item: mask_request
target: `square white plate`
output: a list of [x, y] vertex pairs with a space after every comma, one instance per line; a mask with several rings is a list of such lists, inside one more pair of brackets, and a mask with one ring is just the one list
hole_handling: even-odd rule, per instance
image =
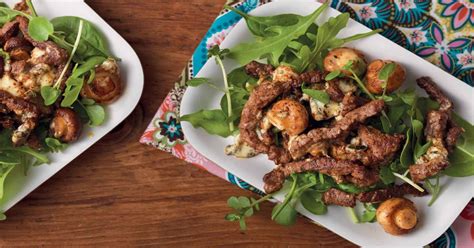
[[[327, 214], [320, 216], [313, 215], [300, 206], [296, 207], [299, 212], [348, 240], [362, 246], [395, 246], [400, 247], [425, 245], [440, 236], [453, 222], [471, 198], [474, 190], [474, 178], [454, 178], [444, 177], [442, 181], [443, 187], [441, 195], [432, 207], [427, 206], [430, 196], [419, 198], [412, 198], [420, 212], [420, 223], [414, 231], [407, 235], [398, 237], [387, 234], [377, 223], [367, 224], [354, 224], [348, 216], [346, 209], [331, 205]], [[346, 45], [359, 49], [370, 59], [379, 58], [397, 61], [405, 66], [408, 75], [407, 80], [408, 86], [414, 86], [415, 79], [421, 76], [427, 75], [433, 78], [455, 103], [457, 112], [472, 123], [474, 122], [473, 100], [474, 96], [474, 89], [468, 85], [380, 35], [375, 35]], [[187, 122], [183, 122], [182, 127], [188, 141], [202, 154], [225, 169], [259, 189], [263, 190], [263, 175], [274, 168], [275, 164], [267, 159], [266, 155], [262, 155], [249, 159], [238, 159], [231, 156], [226, 156], [223, 151], [225, 146], [233, 142], [232, 138], [225, 139], [207, 134], [204, 130], [194, 128]], [[181, 107], [181, 115], [192, 113], [202, 109], [212, 109], [219, 108], [219, 104], [222, 94], [210, 88], [204, 87], [189, 87], [184, 96]], [[266, 4], [253, 11], [252, 15], [265, 16], [286, 13], [294, 13], [306, 15], [315, 10], [321, 4], [314, 1], [296, 0], [286, 1], [282, 0]], [[225, 48], [230, 48], [242, 42], [253, 39], [243, 19], [234, 27], [221, 46]], [[221, 72], [213, 60], [209, 60], [201, 70], [197, 76], [210, 78], [215, 84], [221, 84], [222, 80]], [[351, 19], [349, 23], [340, 35], [344, 37], [354, 34], [371, 30]], [[329, 16], [335, 16], [340, 13], [334, 9], [330, 9], [318, 18], [318, 23], [324, 22]], [[236, 62], [226, 58], [225, 64], [228, 71], [238, 66]], [[285, 196], [281, 193], [275, 197], [281, 201]]]
[[[78, 16], [90, 21], [98, 27], [108, 39], [109, 47], [113, 55], [121, 59], [120, 66], [124, 88], [122, 96], [114, 103], [106, 107], [107, 120], [101, 127], [85, 127], [79, 140], [69, 146], [63, 153], [49, 154], [50, 164], [32, 168], [28, 172], [26, 177], [21, 169], [15, 169], [7, 178], [5, 184], [5, 195], [3, 199], [0, 203], [0, 211], [4, 212], [10, 208], [32, 191], [60, 170], [70, 162], [90, 147], [119, 124], [133, 111], [141, 96], [144, 84], [144, 79], [143, 70], [139, 59], [132, 47], [96, 13], [83, 0], [38, 0], [33, 2], [36, 9], [39, 14], [50, 18], [61, 16]], [[18, 0], [8, 0], [7, 2], [11, 7]]]

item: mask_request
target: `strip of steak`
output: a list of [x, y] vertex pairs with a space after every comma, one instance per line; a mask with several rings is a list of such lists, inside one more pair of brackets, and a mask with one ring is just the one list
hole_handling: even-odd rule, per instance
[[425, 90], [426, 92], [432, 100], [437, 101], [440, 105], [440, 111], [451, 111], [453, 107], [453, 103], [429, 77], [422, 77], [416, 80], [419, 87]]
[[306, 134], [302, 134], [294, 139], [289, 147], [290, 153], [295, 160], [307, 154], [313, 145], [317, 145], [319, 143], [323, 143], [341, 138], [343, 138], [349, 134], [349, 132], [365, 121], [369, 118], [375, 116], [381, 112], [385, 106], [383, 100], [374, 100], [348, 113], [340, 120], [335, 123], [332, 127], [324, 128], [317, 128], [310, 131]]
[[354, 194], [350, 194], [340, 190], [333, 188], [332, 188], [325, 192], [324, 193], [322, 199], [325, 204], [328, 205], [335, 205], [347, 207], [355, 207], [356, 203], [356, 198]]
[[306, 159], [306, 160], [288, 163], [280, 166], [265, 175], [263, 179], [264, 183], [265, 183], [264, 188], [267, 193], [275, 192], [281, 189], [286, 178], [294, 173], [313, 172], [319, 172], [337, 178], [344, 180], [345, 176], [352, 179], [357, 179], [353, 182], [357, 182], [358, 186], [368, 186], [373, 184], [379, 180], [378, 173], [366, 167], [350, 161], [337, 160], [327, 157], [320, 157], [318, 158]]
[[272, 65], [271, 65], [260, 63], [256, 61], [253, 61], [246, 65], [245, 66], [245, 70], [247, 74], [256, 78], [263, 78], [270, 77], [275, 69]]
[[426, 121], [425, 134], [426, 140], [431, 142], [432, 144], [427, 151], [415, 164], [410, 166], [409, 169], [410, 175], [413, 181], [418, 182], [422, 181], [429, 177], [434, 176], [442, 170], [449, 166], [449, 162], [448, 157], [449, 153], [454, 147], [458, 138], [464, 130], [456, 125], [451, 119], [451, 114], [453, 107], [452, 103], [443, 93], [429, 77], [423, 77], [417, 80], [418, 85], [426, 91], [430, 98], [437, 101], [440, 105], [440, 109], [431, 111], [427, 114]]
[[289, 162], [291, 159], [289, 152], [283, 148], [275, 145], [269, 145], [260, 140], [256, 131], [262, 117], [262, 110], [280, 95], [290, 90], [291, 90], [291, 84], [283, 82], [281, 83], [275, 83], [268, 81], [264, 81], [254, 89], [243, 109], [239, 126], [240, 130], [240, 138], [246, 143], [260, 153], [267, 153], [270, 160], [274, 160], [276, 164]]
[[427, 191], [421, 192], [412, 186], [405, 183], [400, 185], [394, 185], [390, 187], [384, 189], [380, 189], [372, 191], [364, 192], [357, 194], [356, 198], [361, 202], [367, 203], [371, 203], [382, 202], [388, 199], [396, 197], [401, 197], [405, 195], [424, 196], [428, 194]]
[[354, 93], [350, 92], [352, 93], [347, 93], [344, 97], [342, 101], [342, 105], [341, 116], [345, 116], [346, 114], [359, 107], [367, 103], [368, 100], [364, 98], [354, 95]]
[[342, 102], [344, 98], [345, 95], [344, 94], [340, 89], [336, 81], [334, 80], [332, 80], [327, 82], [327, 87], [326, 91], [332, 101], [338, 102]]

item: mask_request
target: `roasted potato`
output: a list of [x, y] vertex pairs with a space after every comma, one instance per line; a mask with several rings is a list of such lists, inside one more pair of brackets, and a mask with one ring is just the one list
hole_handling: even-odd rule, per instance
[[382, 68], [386, 65], [390, 63], [395, 63], [395, 68], [389, 77], [387, 81], [386, 89], [386, 93], [389, 94], [401, 87], [404, 82], [406, 78], [406, 73], [404, 68], [399, 64], [393, 61], [387, 60], [374, 60], [368, 65], [366, 77], [366, 86], [369, 91], [374, 94], [383, 94], [384, 89], [383, 88], [384, 81], [379, 78]]
[[358, 50], [352, 48], [343, 47], [339, 48], [336, 48], [330, 51], [324, 59], [324, 69], [329, 72], [337, 71], [338, 70], [348, 76], [352, 76], [352, 73], [348, 71], [343, 69], [343, 67], [352, 61], [352, 65], [351, 68], [357, 76], [361, 77], [366, 71], [367, 65], [364, 55]]

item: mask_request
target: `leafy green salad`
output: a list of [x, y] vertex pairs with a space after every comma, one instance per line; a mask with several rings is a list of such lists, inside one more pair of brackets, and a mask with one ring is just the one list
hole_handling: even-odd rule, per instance
[[[260, 209], [259, 205], [281, 190], [286, 192], [285, 200], [275, 205], [270, 218], [281, 225], [295, 224], [297, 214], [295, 207], [299, 203], [312, 214], [321, 215], [328, 211], [327, 205], [339, 205], [347, 208], [351, 218], [357, 223], [378, 221], [386, 232], [396, 235], [404, 234], [413, 229], [417, 222], [415, 205], [403, 195], [423, 196], [431, 193], [430, 207], [441, 192], [440, 176], [463, 177], [474, 175], [474, 126], [452, 111], [452, 103], [429, 77], [417, 78], [417, 85], [427, 92], [428, 97], [418, 95], [413, 87], [400, 88], [406, 79], [406, 71], [398, 62], [387, 60], [375, 60], [369, 63], [361, 51], [343, 45], [349, 42], [367, 37], [382, 31], [376, 30], [344, 38], [338, 37], [338, 33], [347, 26], [350, 15], [346, 13], [331, 17], [319, 26], [314, 21], [328, 8], [328, 4], [323, 4], [310, 15], [284, 14], [272, 16], [252, 16], [232, 7], [226, 8], [242, 16], [255, 39], [228, 49], [221, 49], [215, 45], [209, 52], [209, 57], [215, 60], [223, 75], [223, 87], [206, 78], [193, 78], [186, 83], [191, 87], [210, 87], [223, 94], [219, 109], [207, 109], [181, 116], [179, 120], [191, 123], [196, 128], [201, 128], [210, 134], [225, 137], [235, 136], [235, 143], [225, 149], [227, 154], [242, 158], [249, 158], [263, 153], [278, 166], [263, 178], [266, 194], [258, 200], [250, 197], [230, 197], [226, 203], [235, 211], [225, 216], [225, 220], [238, 222], [242, 230], [246, 229], [246, 219]], [[227, 73], [223, 59], [235, 60], [242, 66]], [[360, 213], [354, 209], [356, 202], [360, 202], [364, 210]], [[397, 217], [404, 218], [407, 222], [397, 223]], [[399, 208], [405, 211], [385, 214]]]
[[48, 153], [61, 151], [80, 138], [84, 125], [95, 126], [102, 125], [106, 119], [106, 112], [104, 106], [112, 102], [121, 95], [122, 86], [117, 59], [113, 57], [108, 48], [106, 37], [90, 21], [74, 16], [62, 16], [51, 19], [38, 15], [31, 1], [20, 1], [12, 9], [6, 3], [0, 3], [0, 57], [0, 200], [4, 197], [4, 181], [13, 170], [23, 168], [25, 175], [30, 167], [49, 163]]

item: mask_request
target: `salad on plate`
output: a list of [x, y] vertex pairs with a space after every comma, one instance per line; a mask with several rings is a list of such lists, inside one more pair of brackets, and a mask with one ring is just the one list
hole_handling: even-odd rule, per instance
[[0, 57], [0, 200], [4, 194], [4, 181], [14, 168], [22, 167], [25, 175], [30, 167], [49, 163], [48, 152], [60, 152], [79, 139], [84, 125], [98, 126], [104, 123], [107, 115], [104, 106], [116, 100], [122, 94], [122, 83], [117, 59], [109, 52], [106, 39], [102, 33], [89, 21], [76, 16], [61, 16], [50, 20], [38, 14], [30, 0], [24, 0], [12, 7], [0, 2]]
[[[243, 197], [229, 197], [227, 204], [236, 211], [225, 216], [226, 220], [239, 222], [241, 229], [246, 230], [245, 220], [259, 210], [259, 203], [272, 198], [275, 193], [282, 191], [286, 193], [285, 199], [274, 207], [270, 218], [280, 224], [290, 225], [295, 223], [297, 214], [295, 207], [299, 202], [309, 212], [318, 215], [326, 214], [329, 204], [347, 208], [349, 216], [357, 223], [378, 222], [386, 232], [395, 235], [406, 234], [416, 228], [420, 217], [416, 205], [404, 196], [420, 197], [430, 195], [429, 206], [434, 204], [441, 191], [440, 176], [462, 177], [474, 175], [474, 126], [455, 113], [453, 104], [432, 78], [425, 76], [417, 79], [416, 84], [427, 96], [419, 94], [414, 87], [406, 86], [406, 68], [396, 61], [377, 59], [370, 61], [364, 56], [363, 48], [346, 47], [345, 44], [381, 32], [377, 30], [342, 38], [337, 35], [349, 22], [349, 14], [340, 14], [317, 26], [315, 21], [329, 5], [324, 4], [309, 15], [284, 14], [273, 16], [253, 16], [231, 7], [226, 8], [242, 16], [255, 39], [247, 43], [241, 43], [229, 49], [212, 48], [209, 52], [222, 71], [224, 80], [222, 88], [207, 78], [194, 78], [186, 83], [191, 87], [210, 87], [223, 94], [219, 108], [205, 109], [179, 117], [184, 121], [213, 135], [235, 138], [235, 142], [222, 149], [228, 155], [244, 159], [265, 154], [277, 166], [263, 177], [265, 196], [259, 199]], [[227, 73], [223, 59], [236, 60], [241, 66]], [[360, 212], [355, 209], [356, 204], [362, 205], [364, 210]]]

